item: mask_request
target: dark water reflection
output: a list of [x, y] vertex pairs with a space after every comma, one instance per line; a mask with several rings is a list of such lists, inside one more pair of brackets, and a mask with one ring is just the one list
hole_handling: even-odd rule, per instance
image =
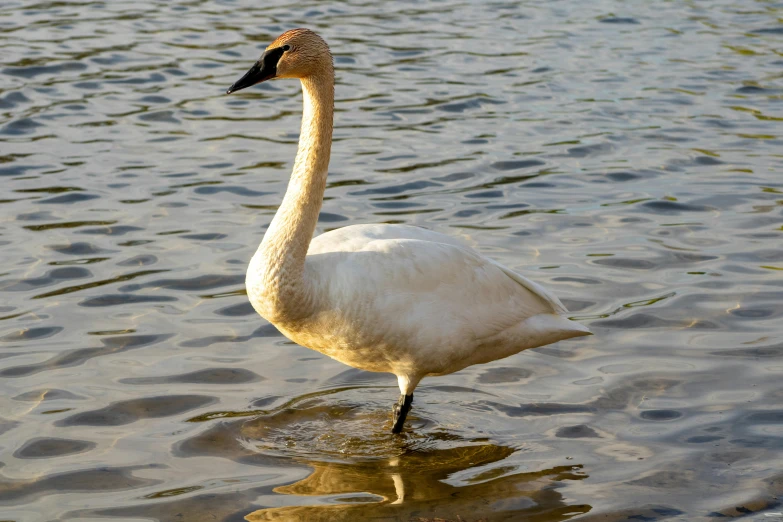
[[[728, 517], [782, 521], [783, 471], [783, 210], [781, 6], [767, 1], [628, 2], [284, 2], [143, 0], [139, 2], [6, 2], [0, 6], [0, 410], [0, 520], [519, 520], [542, 521], [710, 520]], [[320, 231], [359, 222], [412, 223], [455, 235], [551, 288], [597, 335], [540, 349], [424, 383], [417, 392], [410, 433], [400, 440], [386, 434], [396, 385], [390, 376], [358, 372], [290, 343], [255, 314], [244, 296], [244, 270], [280, 200], [294, 156], [301, 106], [298, 85], [272, 82], [228, 98], [221, 94], [278, 32], [301, 25], [317, 29], [332, 45], [338, 70], [335, 144]]]

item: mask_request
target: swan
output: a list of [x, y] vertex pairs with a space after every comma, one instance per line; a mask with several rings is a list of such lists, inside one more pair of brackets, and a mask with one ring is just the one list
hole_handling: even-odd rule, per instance
[[303, 114], [297, 154], [286, 193], [247, 269], [246, 290], [253, 308], [290, 340], [358, 369], [396, 374], [401, 395], [392, 410], [392, 433], [400, 434], [413, 400], [413, 392], [423, 377], [447, 375], [473, 365], [505, 358], [523, 350], [591, 333], [586, 327], [568, 319], [564, 305], [546, 289], [480, 253], [459, 239], [414, 226], [381, 224], [348, 226], [313, 237], [325, 190], [332, 141], [334, 102], [334, 69], [330, 48], [320, 36], [307, 29], [294, 29], [283, 33], [267, 47], [257, 62], [225, 92], [229, 94], [271, 79], [299, 79], [303, 90]]

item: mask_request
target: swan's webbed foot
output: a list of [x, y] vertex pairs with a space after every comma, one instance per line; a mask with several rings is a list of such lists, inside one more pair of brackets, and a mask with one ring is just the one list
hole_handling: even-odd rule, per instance
[[402, 394], [393, 408], [393, 420], [392, 433], [397, 434], [401, 433], [405, 421], [408, 413], [410, 411], [413, 399], [413, 394], [407, 395]]

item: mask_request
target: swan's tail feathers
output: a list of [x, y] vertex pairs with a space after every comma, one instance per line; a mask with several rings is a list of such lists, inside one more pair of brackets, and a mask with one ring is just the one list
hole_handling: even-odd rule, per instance
[[541, 338], [546, 340], [545, 344], [547, 344], [571, 338], [584, 336], [593, 335], [591, 331], [585, 326], [558, 314], [539, 314], [528, 319], [526, 323], [528, 327], [535, 330]]
[[595, 335], [587, 327], [581, 324], [571, 320], [566, 319], [569, 327], [568, 332], [571, 332], [568, 338], [575, 337], [588, 336]]

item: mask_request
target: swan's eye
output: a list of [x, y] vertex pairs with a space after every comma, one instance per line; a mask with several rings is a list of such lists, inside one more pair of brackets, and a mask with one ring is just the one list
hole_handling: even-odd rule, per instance
[[289, 51], [291, 48], [291, 46], [287, 44], [286, 44], [282, 46], [282, 50], [285, 51]]

